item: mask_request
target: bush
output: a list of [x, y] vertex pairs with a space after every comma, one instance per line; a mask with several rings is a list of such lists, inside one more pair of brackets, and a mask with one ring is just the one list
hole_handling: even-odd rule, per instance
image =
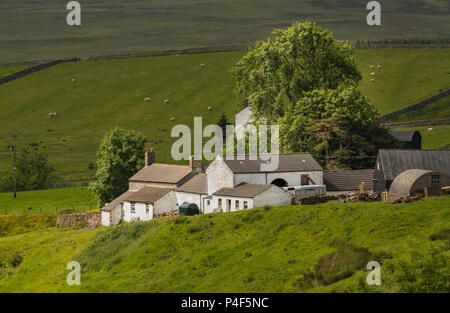
[[23, 257], [17, 252], [10, 258], [9, 263], [12, 267], [16, 267], [20, 265], [22, 263], [23, 259]]
[[252, 223], [258, 220], [262, 219], [262, 216], [260, 212], [254, 210], [249, 212], [242, 218], [243, 222], [250, 223]]

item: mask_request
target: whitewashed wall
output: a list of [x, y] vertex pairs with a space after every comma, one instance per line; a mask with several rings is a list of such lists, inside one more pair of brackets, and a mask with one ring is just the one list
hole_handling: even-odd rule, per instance
[[211, 194], [222, 188], [226, 187], [230, 188], [234, 187], [233, 182], [233, 174], [226, 164], [225, 164], [220, 156], [217, 156], [216, 158], [210, 165], [206, 170], [207, 178], [208, 194], [212, 195]]
[[109, 211], [102, 211], [101, 214], [101, 222], [103, 226], [110, 226], [111, 224], [110, 216], [111, 218], [111, 216]]
[[139, 218], [140, 221], [145, 221], [150, 220], [153, 218], [154, 210], [153, 205], [149, 205], [149, 213], [146, 213], [146, 207], [145, 203], [140, 203], [136, 202], [135, 205], [135, 213], [131, 213], [131, 203], [127, 201], [123, 203], [123, 219], [125, 222], [129, 222], [134, 218]]
[[323, 185], [323, 171], [311, 171], [309, 172], [302, 172], [268, 173], [254, 173], [234, 174], [233, 181], [234, 186], [236, 186], [243, 182], [251, 184], [270, 184], [276, 179], [284, 179], [288, 184], [288, 186], [301, 186], [301, 175], [309, 175], [314, 182], [318, 185]]
[[167, 213], [173, 210], [177, 210], [178, 208], [176, 204], [176, 198], [175, 193], [176, 192], [172, 191], [167, 194], [155, 202], [154, 208], [154, 212], [153, 213], [155, 217], [164, 213]]
[[288, 192], [285, 191], [278, 187], [274, 186], [269, 189], [258, 195], [254, 199], [254, 207], [262, 207], [267, 205], [276, 206], [287, 205], [291, 205], [292, 201], [292, 195]]
[[[249, 198], [232, 197], [224, 196], [213, 196], [212, 203], [211, 207], [206, 210], [205, 209], [205, 213], [213, 213], [214, 209], [219, 208], [218, 203], [218, 199], [221, 198], [222, 200], [222, 210], [223, 212], [227, 212], [226, 207], [226, 202], [227, 200], [231, 200], [231, 207], [230, 205], [231, 210], [229, 211], [233, 212], [236, 211], [243, 210], [243, 205], [246, 200], [248, 204], [248, 209], [252, 208], [254, 207], [253, 203], [253, 199]], [[237, 199], [239, 202], [239, 208], [236, 207], [236, 203]]]
[[204, 199], [208, 196], [206, 195], [202, 195], [194, 193], [182, 192], [175, 191], [176, 198], [176, 202], [178, 207], [185, 202], [191, 203], [195, 203], [199, 208], [201, 212], [205, 212], [205, 207], [207, 207], [207, 199]]

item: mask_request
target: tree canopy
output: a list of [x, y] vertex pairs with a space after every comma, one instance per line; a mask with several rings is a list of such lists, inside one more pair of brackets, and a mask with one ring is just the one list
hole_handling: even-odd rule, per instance
[[145, 137], [140, 133], [136, 131], [119, 128], [115, 128], [106, 134], [100, 144], [97, 154], [97, 171], [96, 173], [97, 181], [92, 184], [91, 188], [99, 200], [99, 206], [102, 206], [111, 201], [128, 189], [128, 179], [144, 166], [144, 157], [146, 141]]

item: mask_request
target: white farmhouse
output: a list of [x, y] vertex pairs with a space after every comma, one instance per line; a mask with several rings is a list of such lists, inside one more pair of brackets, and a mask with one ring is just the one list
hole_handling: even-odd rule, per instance
[[254, 161], [247, 155], [244, 160], [240, 160], [235, 156], [232, 160], [228, 160], [226, 156], [217, 156], [206, 170], [207, 178], [208, 192], [211, 194], [222, 188], [232, 188], [243, 183], [265, 185], [269, 184], [281, 187], [294, 187], [312, 185], [323, 185], [323, 169], [314, 159], [309, 153], [297, 153], [293, 154], [280, 154], [272, 157], [279, 157], [279, 166], [275, 171], [265, 172], [261, 170], [261, 164], [265, 161], [258, 157]]
[[259, 207], [267, 205], [279, 206], [282, 205], [290, 205], [292, 197], [290, 193], [274, 185], [270, 185], [246, 184], [244, 183], [233, 188], [222, 188], [213, 193], [213, 206], [214, 210], [209, 209], [206, 213], [213, 213], [214, 211], [229, 212], [250, 209], [254, 207]]

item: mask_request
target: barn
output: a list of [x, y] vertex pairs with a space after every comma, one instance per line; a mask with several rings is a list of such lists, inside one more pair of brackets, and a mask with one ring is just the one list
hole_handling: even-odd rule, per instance
[[442, 188], [450, 185], [450, 180], [449, 176], [439, 172], [429, 170], [417, 169], [410, 169], [398, 175], [391, 184], [389, 191], [389, 201], [395, 201], [401, 198], [416, 194], [421, 194], [425, 196], [435, 196], [440, 195]]
[[439, 172], [448, 176], [450, 175], [450, 150], [424, 150], [380, 149], [377, 156], [374, 173], [374, 191], [380, 193], [389, 190], [394, 179], [400, 174], [410, 169], [421, 169]]
[[421, 149], [422, 147], [422, 137], [419, 131], [390, 131], [393, 137], [395, 138], [403, 144], [403, 149]]

